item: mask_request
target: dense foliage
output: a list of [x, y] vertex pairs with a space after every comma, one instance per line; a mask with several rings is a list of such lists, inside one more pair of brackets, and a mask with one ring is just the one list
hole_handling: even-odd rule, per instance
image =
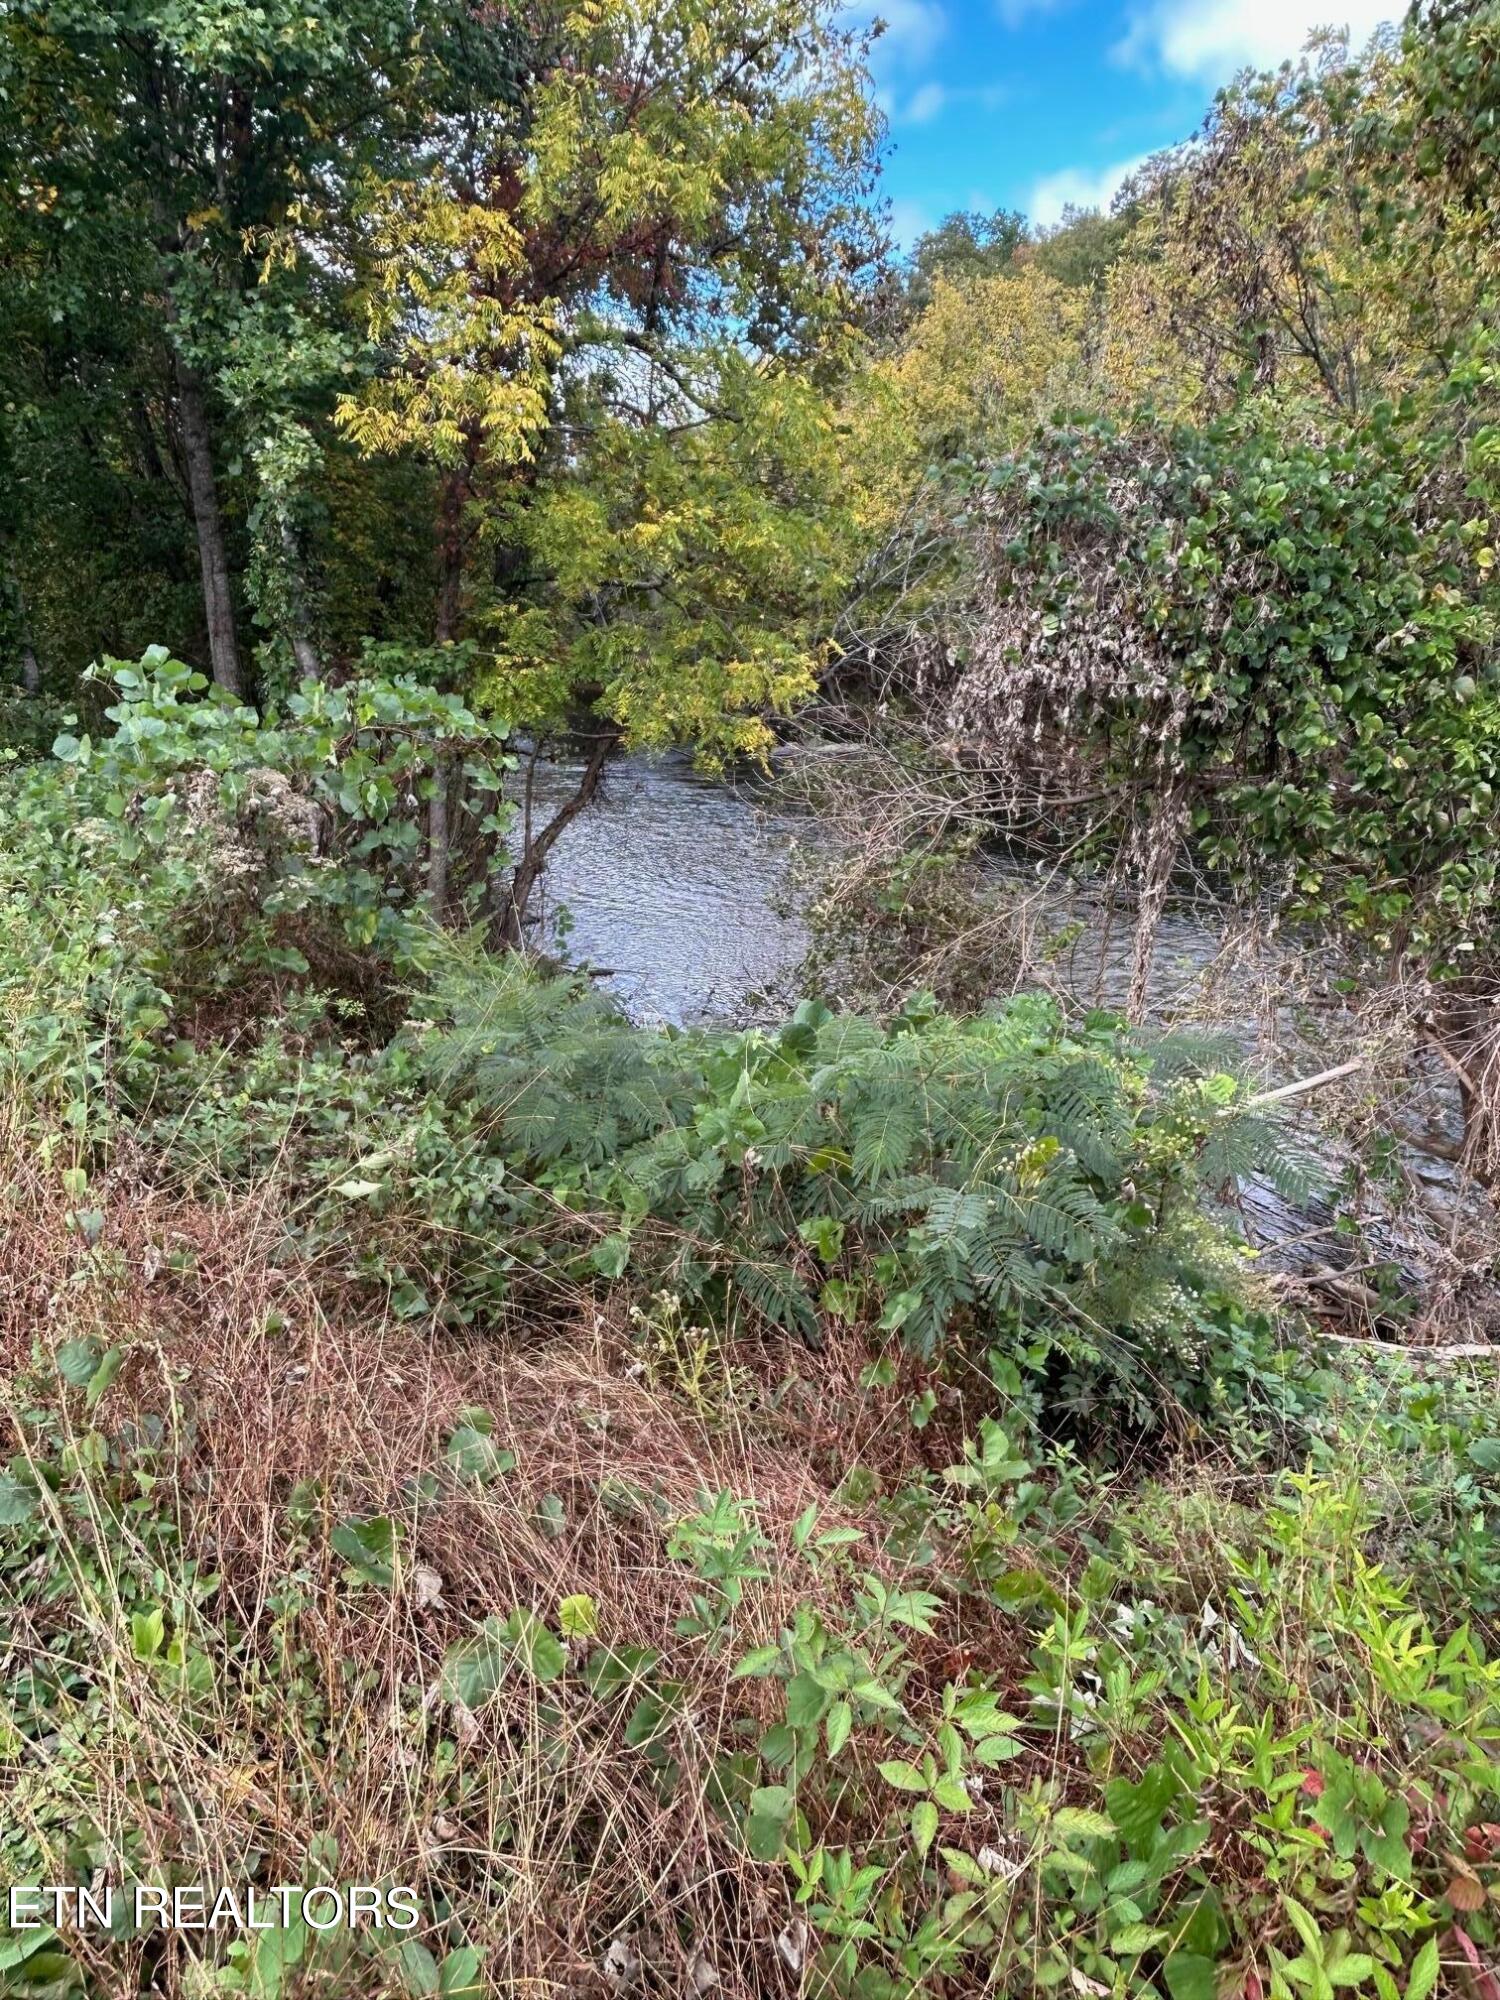
[[[893, 263], [871, 195], [880, 131], [857, 36], [832, 0], [310, 0], [15, 0], [0, 15], [0, 853], [0, 1800], [0, 1992], [53, 2000], [462, 1996], [898, 2000], [1062, 1993], [1088, 2000], [1500, 2000], [1500, 1459], [1492, 1336], [1445, 1346], [1443, 1305], [1485, 1294], [1494, 1216], [1466, 1176], [1500, 1178], [1498, 507], [1500, 503], [1500, 7], [1428, 4], [1358, 57], [1337, 39], [1223, 92], [1198, 138], [1143, 168], [1111, 215], [951, 217]], [[526, 913], [538, 877], [619, 746], [764, 760], [786, 716], [810, 708], [856, 754], [806, 762], [842, 800], [865, 935], [826, 937], [811, 996], [766, 1027], [644, 1028], [567, 965], [531, 963]], [[1439, 1287], [1416, 1305], [1395, 1243], [1362, 1263], [1336, 1207], [1292, 1239], [1352, 1268], [1267, 1276], [1237, 1226], [1243, 1201], [1324, 1193], [1327, 1167], [1282, 1118], [1364, 1055], [1278, 1089], [1250, 1082], [1216, 1038], [1144, 1020], [1153, 930], [1182, 864], [1345, 954], [1319, 992], [1376, 981], [1461, 1094]], [[1135, 902], [1135, 977], [1123, 1011], [1078, 1004], [1064, 923], [1027, 962], [1049, 990], [1014, 991], [1020, 892], [963, 929], [999, 835], [1053, 872], [1095, 870]], [[274, 1922], [169, 1926], [130, 1909], [133, 1886], [282, 1895]], [[402, 1884], [414, 1929], [319, 1923], [314, 1893]], [[533, 813], [535, 763], [564, 742], [584, 752], [575, 788], [548, 820]], [[120, 1898], [108, 1927], [25, 1897], [40, 1883]], [[1385, 1130], [1335, 1167], [1342, 1185], [1400, 1174]], [[1365, 1316], [1333, 1342], [1300, 1306], [1341, 1296]]]
[[[8, 807], [6, 998], [14, 1073], [36, 1120], [72, 1131], [82, 1162], [106, 1163], [129, 1132], [150, 1133], [180, 1185], [253, 1181], [274, 1169], [305, 1191], [300, 1232], [423, 1312], [438, 1281], [463, 1320], [570, 1272], [583, 1281], [631, 1277], [730, 1324], [743, 1315], [817, 1343], [825, 1324], [879, 1325], [930, 1358], [957, 1342], [1046, 1380], [1053, 1418], [1127, 1427], [1243, 1394], [1258, 1335], [1238, 1305], [1233, 1255], [1198, 1207], [1251, 1167], [1298, 1176], [1235, 1083], [1186, 1042], [1147, 1052], [1108, 1014], [1070, 1028], [1055, 1003], [1029, 997], [964, 1021], [917, 1000], [887, 1024], [806, 1002], [778, 1032], [640, 1032], [596, 994], [456, 953], [429, 916], [408, 799], [439, 748], [462, 753], [481, 807], [503, 781], [493, 744], [454, 700], [392, 681], [311, 687], [265, 726], [230, 699], [202, 702], [180, 663], [120, 667], [107, 739], [62, 738], [73, 787], [28, 770]], [[414, 1027], [386, 1042], [412, 978], [431, 988]], [[48, 882], [48, 929], [38, 931], [35, 896]]]
[[1412, 954], [1441, 974], [1489, 942], [1494, 879], [1488, 845], [1474, 836], [1494, 815], [1499, 711], [1491, 666], [1497, 634], [1485, 521], [1436, 516], [1411, 483], [1401, 438], [1390, 429], [1291, 437], [1263, 408], [1206, 427], [1120, 433], [1107, 424], [1051, 431], [990, 474], [974, 501], [985, 530], [986, 623], [954, 696], [955, 721], [970, 735], [996, 740], [1006, 764], [1047, 763], [1060, 789], [1099, 765], [1120, 795], [1183, 792], [1205, 857], [1246, 885], [1281, 878], [1292, 919], [1335, 917], [1389, 951]]
[[[1050, 826], [1055, 839], [1128, 884], [1142, 911], [1132, 1008], [1143, 1005], [1151, 930], [1177, 866], [1196, 862], [1222, 885], [1348, 946], [1362, 978], [1407, 985], [1463, 1084], [1467, 1164], [1488, 1179], [1499, 1159], [1494, 890], [1497, 618], [1497, 267], [1490, 152], [1495, 114], [1497, 14], [1489, 4], [1424, 15], [1357, 58], [1332, 38], [1274, 76], [1242, 77], [1221, 95], [1198, 138], [1143, 168], [1117, 210], [1118, 253], [1093, 288], [1066, 290], [1019, 244], [999, 268], [939, 278], [888, 370], [917, 369], [961, 320], [1035, 328], [1041, 300], [1057, 302], [1044, 338], [1011, 337], [907, 403], [901, 447], [866, 421], [863, 447], [902, 465], [911, 500], [880, 518], [889, 540], [848, 620], [850, 667], [904, 693], [946, 758], [982, 774], [995, 830]], [[1038, 397], [1071, 406], [1036, 423]]]
[[[115, 671], [114, 729], [5, 781], [6, 1226], [32, 1277], [6, 1312], [13, 1456], [0, 1484], [0, 1560], [24, 1625], [5, 1680], [10, 1879], [292, 1886], [281, 1921], [193, 1947], [124, 1918], [112, 1943], [48, 1923], [12, 1934], [0, 1967], [17, 1993], [311, 1992], [333, 1980], [383, 1994], [503, 1992], [561, 1962], [688, 1991], [771, 1992], [789, 1965], [817, 1992], [868, 2000], [1084, 1981], [1138, 2000], [1196, 2000], [1215, 1991], [1420, 1993], [1490, 1948], [1496, 1673], [1482, 1642], [1500, 1598], [1492, 1395], [1390, 1374], [1355, 1395], [1277, 1333], [1202, 1199], [1268, 1150], [1234, 1082], [1187, 1045], [1145, 1049], [1109, 1016], [1072, 1026], [1035, 998], [963, 1020], [915, 1004], [884, 1025], [810, 1004], [777, 1032], [667, 1034], [633, 1028], [578, 985], [491, 965], [433, 924], [412, 868], [406, 784], [442, 741], [479, 753], [473, 720], [421, 689], [385, 681], [310, 691], [265, 725], [161, 658]], [[1176, 1440], [1219, 1438], [1229, 1474], [1113, 1491], [1099, 1448], [1166, 1420]], [[419, 1882], [420, 1935], [319, 1925], [313, 1885], [349, 1879]], [[492, 1343], [562, 1321], [555, 1364]], [[673, 1891], [685, 1826], [714, 1859], [706, 1879]], [[211, 1815], [192, 1839], [168, 1807], [190, 1785]], [[363, 988], [318, 986], [356, 937]], [[25, 1302], [39, 1281], [55, 1302], [40, 1336]], [[353, 1402], [351, 1429], [307, 1416]], [[406, 1026], [382, 1035], [400, 981]]]

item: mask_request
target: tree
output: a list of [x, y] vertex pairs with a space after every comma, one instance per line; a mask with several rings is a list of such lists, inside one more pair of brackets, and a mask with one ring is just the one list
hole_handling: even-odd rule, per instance
[[1143, 388], [1171, 387], [1176, 405], [1221, 412], [1248, 392], [1315, 393], [1342, 414], [1359, 420], [1383, 402], [1441, 390], [1453, 344], [1482, 313], [1496, 276], [1494, 200], [1485, 173], [1493, 108], [1496, 7], [1489, 1], [1451, 14], [1437, 9], [1410, 24], [1402, 41], [1384, 33], [1357, 59], [1342, 36], [1319, 37], [1299, 63], [1265, 75], [1246, 74], [1221, 93], [1198, 138], [1150, 163], [1130, 189], [1134, 225], [1111, 272], [1102, 341], [1103, 372], [1120, 408]]
[[1133, 220], [1129, 209], [1107, 215], [1096, 209], [1082, 209], [1068, 203], [1058, 224], [1050, 230], [1038, 230], [1025, 256], [1048, 276], [1066, 285], [1093, 289], [1099, 285], [1121, 254]]
[[850, 400], [849, 464], [862, 524], [871, 534], [884, 535], [908, 511], [929, 467], [956, 456], [995, 456], [1021, 441], [1046, 411], [1067, 397], [1082, 350], [1087, 298], [1028, 264], [1007, 272], [964, 280], [937, 278], [928, 306], [915, 320], [895, 353], [878, 361], [858, 383]]
[[1116, 850], [1141, 862], [1147, 951], [1150, 912], [1184, 843], [1232, 884], [1258, 896], [1275, 891], [1289, 920], [1331, 927], [1373, 964], [1407, 970], [1428, 986], [1435, 1025], [1470, 1087], [1469, 1160], [1489, 1178], [1500, 1170], [1500, 1094], [1478, 1082], [1494, 1068], [1493, 995], [1500, 970], [1496, 853], [1500, 783], [1500, 601], [1485, 521], [1433, 517], [1412, 469], [1413, 438], [1394, 422], [1359, 427], [1312, 404], [1295, 425], [1264, 401], [1208, 426], [1055, 426], [986, 478], [969, 502], [980, 528], [973, 644], [950, 692], [945, 725], [985, 759], [1018, 806], [1086, 797], [1095, 820], [1110, 818]]
[[[406, 648], [416, 671], [448, 691], [481, 691], [493, 712], [537, 741], [576, 724], [590, 739], [589, 786], [614, 742], [686, 742], [709, 760], [765, 749], [766, 715], [808, 691], [846, 549], [825, 393], [855, 356], [859, 297], [880, 242], [870, 199], [878, 129], [856, 40], [827, 0], [538, 0], [506, 14], [462, 0], [283, 0], [227, 13], [200, 0], [105, 4], [18, 0], [0, 23], [0, 82], [13, 109], [0, 150], [7, 193], [0, 322], [16, 331], [25, 380], [5, 445], [44, 504], [17, 520], [11, 563], [29, 605], [42, 582], [44, 653], [72, 666], [164, 636], [232, 692], [247, 687], [246, 612], [262, 635], [254, 672], [261, 696], [283, 698], [293, 682]], [[172, 615], [151, 631], [90, 581], [77, 608], [51, 570], [62, 523], [80, 546], [97, 520], [122, 573], [170, 578]], [[432, 900], [443, 905], [454, 763], [427, 780]], [[511, 886], [510, 933], [548, 837], [544, 829]], [[199, 632], [186, 628], [182, 587], [196, 565]], [[142, 548], [141, 523], [160, 520], [162, 548]]]
[[906, 299], [909, 312], [922, 312], [931, 302], [936, 284], [942, 279], [958, 284], [1008, 271], [1028, 239], [1028, 224], [1020, 212], [1000, 209], [987, 216], [974, 211], [949, 213], [935, 229], [918, 236], [906, 266]]
[[[353, 254], [382, 366], [340, 406], [340, 424], [364, 453], [422, 458], [437, 466], [442, 494], [438, 638], [468, 638], [486, 658], [479, 686], [490, 707], [533, 736], [576, 725], [593, 745], [582, 787], [597, 784], [603, 745], [687, 743], [710, 761], [766, 747], [765, 711], [784, 708], [810, 689], [819, 623], [836, 601], [839, 538], [828, 418], [820, 394], [852, 357], [855, 294], [879, 244], [869, 200], [876, 133], [859, 52], [826, 0], [612, 0], [543, 10], [526, 26], [534, 64], [523, 120], [487, 129], [469, 153], [435, 159], [420, 199], [373, 186]], [[512, 937], [557, 823], [529, 842], [499, 920]]]
[[[393, 160], [425, 121], [511, 100], [519, 69], [515, 34], [445, 0], [298, 0], [230, 10], [198, 0], [122, 4], [16, 0], [0, 24], [0, 79], [8, 106], [0, 169], [9, 198], [8, 316], [46, 315], [63, 333], [43, 343], [41, 391], [56, 394], [59, 374], [107, 415], [92, 439], [95, 472], [110, 470], [133, 423], [141, 441], [134, 472], [165, 483], [190, 517], [200, 575], [206, 651], [219, 684], [238, 691], [243, 681], [240, 617], [247, 586], [269, 586], [300, 565], [286, 482], [311, 472], [318, 454], [301, 419], [307, 403], [327, 410], [348, 351], [336, 340], [338, 239], [347, 190], [366, 162]], [[247, 453], [263, 488], [235, 495], [234, 519], [225, 499], [230, 451]], [[307, 610], [297, 589], [282, 589], [280, 608], [295, 637], [304, 639]], [[312, 220], [321, 234], [307, 255], [286, 256], [287, 243]], [[259, 539], [258, 566], [245, 567], [245, 533]]]

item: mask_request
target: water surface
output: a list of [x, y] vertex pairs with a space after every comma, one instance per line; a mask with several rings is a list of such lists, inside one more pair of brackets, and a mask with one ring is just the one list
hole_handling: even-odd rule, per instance
[[[805, 927], [792, 911], [787, 874], [791, 850], [806, 824], [767, 811], [760, 787], [701, 776], [686, 755], [624, 756], [609, 763], [595, 801], [560, 835], [538, 890], [538, 943], [595, 972], [638, 1022], [742, 1024], [780, 1012], [808, 943]], [[541, 823], [577, 786], [580, 764], [538, 764], [534, 792], [535, 819]]]

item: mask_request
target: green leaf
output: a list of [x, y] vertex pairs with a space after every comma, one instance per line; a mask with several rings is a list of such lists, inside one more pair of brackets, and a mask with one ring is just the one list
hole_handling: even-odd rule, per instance
[[1375, 1961], [1368, 1953], [1350, 1953], [1326, 1965], [1327, 1976], [1333, 1986], [1358, 1986], [1369, 1980], [1373, 1973]]
[[1073, 1837], [1092, 1838], [1110, 1838], [1116, 1831], [1113, 1821], [1107, 1815], [1088, 1809], [1064, 1806], [1054, 1814], [1051, 1823], [1054, 1830], [1066, 1840]]
[[18, 1936], [0, 1938], [0, 1974], [11, 1972], [34, 1958], [58, 1938], [58, 1932], [51, 1926], [41, 1924], [35, 1932], [27, 1931]]
[[440, 1966], [439, 1991], [442, 2000], [480, 2000], [485, 1990], [482, 1977], [483, 1965], [482, 1955], [475, 1947], [465, 1945], [447, 1953]]
[[798, 1673], [788, 1685], [786, 1719], [792, 1728], [814, 1727], [821, 1719], [830, 1702], [830, 1694], [809, 1673]]
[[86, 1385], [85, 1398], [86, 1407], [91, 1411], [95, 1408], [117, 1376], [126, 1354], [125, 1346], [117, 1343], [105, 1353]]
[[1013, 1735], [1024, 1726], [1019, 1719], [1001, 1708], [998, 1696], [991, 1692], [976, 1690], [960, 1695], [954, 1710], [954, 1720], [965, 1733], [978, 1740], [996, 1734]]
[[980, 1740], [973, 1753], [976, 1760], [985, 1767], [991, 1768], [1021, 1754], [1024, 1746], [1013, 1737], [1001, 1736], [991, 1736]]
[[1190, 1953], [1174, 1952], [1168, 1956], [1163, 1965], [1163, 1975], [1172, 2000], [1215, 2000], [1216, 1985], [1214, 1961]]
[[917, 1801], [912, 1810], [911, 1819], [912, 1837], [918, 1856], [925, 1859], [937, 1834], [940, 1818], [938, 1807], [932, 1801], [925, 1799]]
[[349, 1520], [336, 1525], [330, 1536], [330, 1546], [349, 1566], [355, 1580], [390, 1589], [394, 1582], [394, 1558], [397, 1535], [395, 1523], [388, 1517], [381, 1516], [363, 1520]]
[[1105, 1785], [1105, 1799], [1111, 1821], [1131, 1849], [1139, 1853], [1148, 1849], [1160, 1828], [1165, 1811], [1177, 1798], [1182, 1786], [1166, 1764], [1157, 1763], [1148, 1767], [1138, 1782], [1119, 1779]]
[[1404, 2000], [1427, 2000], [1436, 1987], [1440, 1969], [1440, 1957], [1438, 1939], [1434, 1936], [1427, 1939], [1413, 1961], [1405, 1991]]
[[1308, 1950], [1321, 1960], [1323, 1948], [1321, 1932], [1316, 1920], [1295, 1898], [1283, 1892], [1281, 1902], [1289, 1921]]
[[134, 1659], [144, 1662], [154, 1659], [161, 1650], [165, 1632], [165, 1615], [162, 1607], [155, 1607], [148, 1613], [134, 1612], [131, 1616], [132, 1651]]
[[887, 1331], [898, 1331], [923, 1304], [923, 1294], [913, 1288], [896, 1292], [887, 1302], [879, 1322], [881, 1329]]
[[488, 1617], [477, 1634], [450, 1647], [444, 1657], [440, 1675], [440, 1686], [444, 1697], [474, 1711], [478, 1711], [496, 1690], [513, 1658], [513, 1654], [507, 1629], [497, 1618]]
[[517, 1608], [508, 1622], [507, 1631], [519, 1659], [532, 1678], [540, 1683], [550, 1682], [561, 1675], [567, 1664], [566, 1648], [533, 1611]]
[[878, 1769], [881, 1776], [896, 1789], [908, 1792], [927, 1793], [928, 1785], [921, 1772], [908, 1762], [901, 1760], [889, 1760], [879, 1764]]
[[38, 1511], [38, 1502], [35, 1490], [8, 1473], [0, 1475], [0, 1528], [19, 1526], [35, 1517]]
[[1109, 1949], [1112, 1954], [1135, 1956], [1151, 1949], [1169, 1934], [1164, 1930], [1145, 1923], [1136, 1922], [1127, 1925], [1109, 1937]]
[[782, 1821], [752, 1814], [746, 1820], [745, 1829], [746, 1847], [752, 1858], [765, 1862], [774, 1862], [781, 1858], [786, 1833]]
[[845, 1700], [836, 1700], [829, 1709], [825, 1725], [827, 1754], [830, 1759], [838, 1756], [848, 1741], [852, 1729], [853, 1713], [850, 1703]]
[[762, 1677], [776, 1668], [783, 1659], [782, 1648], [774, 1645], [767, 1645], [753, 1649], [741, 1659], [734, 1670], [735, 1677]]
[[102, 1343], [92, 1336], [78, 1336], [60, 1345], [55, 1356], [57, 1367], [64, 1380], [73, 1387], [86, 1388], [96, 1374], [103, 1357]]
[[593, 1247], [589, 1254], [589, 1262], [595, 1271], [611, 1280], [620, 1278], [627, 1268], [630, 1258], [630, 1242], [628, 1237], [622, 1234], [615, 1234], [605, 1238]]
[[393, 1956], [404, 1991], [415, 2000], [430, 2000], [441, 1993], [439, 1967], [431, 1952], [419, 1940], [405, 1939], [396, 1947]]
[[476, 1416], [488, 1417], [485, 1412], [466, 1412], [445, 1445], [445, 1456], [459, 1478], [484, 1484], [515, 1468], [517, 1461], [514, 1452], [496, 1447], [489, 1433], [487, 1421], [483, 1428], [471, 1419]]
[[752, 1794], [750, 1804], [752, 1813], [760, 1817], [774, 1819], [783, 1826], [791, 1814], [794, 1806], [793, 1794], [787, 1786], [773, 1785], [756, 1788]]
[[559, 1623], [564, 1639], [592, 1637], [598, 1630], [598, 1613], [594, 1600], [588, 1594], [574, 1594], [562, 1599], [558, 1608]]
[[282, 2000], [288, 1972], [302, 1961], [308, 1939], [306, 1924], [300, 1913], [283, 1927], [257, 1932], [254, 1943], [250, 1974], [250, 1991], [255, 2000]]
[[987, 1887], [991, 1878], [975, 1857], [963, 1851], [945, 1847], [940, 1852], [945, 1863], [960, 1880], [978, 1888]]
[[820, 1216], [802, 1222], [798, 1228], [798, 1234], [816, 1253], [823, 1263], [832, 1264], [842, 1252], [844, 1238], [844, 1224], [832, 1217]]

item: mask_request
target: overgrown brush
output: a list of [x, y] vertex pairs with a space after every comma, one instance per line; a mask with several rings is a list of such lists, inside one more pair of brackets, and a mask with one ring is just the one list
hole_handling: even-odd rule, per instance
[[[298, 1918], [258, 1935], [19, 1930], [0, 1950], [5, 1990], [40, 1996], [370, 1993], [944, 1996], [1071, 1989], [1170, 2000], [1224, 1991], [1420, 1993], [1490, 1949], [1500, 1682], [1462, 1616], [1462, 1578], [1399, 1578], [1416, 1551], [1331, 1449], [1326, 1469], [1265, 1485], [1223, 1465], [1134, 1492], [1030, 1445], [1034, 1398], [998, 1399], [840, 1335], [824, 1354], [716, 1344], [723, 1394], [698, 1396], [661, 1361], [682, 1348], [682, 1317], [659, 1303], [634, 1328], [576, 1313], [529, 1353], [361, 1314], [329, 1320], [307, 1278], [278, 1262], [273, 1196], [223, 1207], [145, 1197], [123, 1175], [60, 1201], [55, 1180], [12, 1155], [6, 1222], [22, 1287], [7, 1300], [5, 1412], [13, 1455], [0, 1487], [0, 1562], [13, 1605], [6, 1681], [4, 1866], [11, 1882], [411, 1885], [423, 1912], [417, 1933], [317, 1932]], [[1491, 1402], [1391, 1385], [1387, 1406], [1409, 1427], [1400, 1485], [1410, 1508], [1433, 1477], [1436, 1415], [1494, 1507]], [[1364, 1429], [1363, 1477], [1397, 1466], [1379, 1432]]]
[[1152, 1423], [1166, 1401], [1208, 1412], [1247, 1326], [1232, 1247], [1202, 1212], [1202, 1200], [1255, 1160], [1296, 1175], [1229, 1075], [1200, 1073], [1165, 1048], [1149, 1059], [1108, 1014], [1070, 1028], [1053, 1002], [1031, 996], [964, 1020], [917, 1000], [886, 1024], [806, 1002], [778, 1033], [639, 1035], [593, 995], [511, 978], [453, 992], [450, 1026], [426, 1041], [426, 1061], [446, 1097], [477, 1100], [492, 1117], [500, 1146], [568, 1213], [599, 1217], [610, 1229], [587, 1253], [593, 1270], [611, 1278], [636, 1269], [725, 1322], [741, 1311], [815, 1341], [829, 1320], [878, 1325], [927, 1356], [952, 1343], [1018, 1360], [1047, 1383], [1057, 1417], [1079, 1419], [1107, 1400], [1125, 1422]]
[[[1, 1865], [10, 1884], [287, 1889], [281, 1919], [260, 1932], [15, 1923], [0, 1944], [0, 1990], [59, 2000], [493, 1994], [922, 2000], [1059, 1989], [1138, 2000], [1322, 2000], [1336, 1985], [1418, 1997], [1494, 1949], [1500, 1684], [1465, 1602], [1494, 1605], [1492, 1402], [1400, 1387], [1350, 1417], [1299, 1336], [1256, 1307], [1210, 1199], [1270, 1145], [1237, 1083], [1171, 1043], [1148, 1052], [1110, 1015], [1073, 1022], [1036, 997], [967, 1019], [917, 1000], [886, 1022], [808, 1004], [774, 1034], [641, 1032], [576, 984], [497, 964], [426, 920], [406, 840], [393, 829], [377, 994], [407, 1016], [389, 1039], [354, 985], [319, 989], [374, 851], [341, 823], [310, 848], [269, 829], [242, 896], [207, 899], [224, 825], [195, 819], [190, 743], [230, 744], [219, 794], [341, 814], [339, 764], [273, 787], [245, 713], [164, 728], [12, 784], [0, 881], [5, 1021], [0, 1566], [12, 1609], [0, 1694]], [[409, 1889], [416, 1928], [318, 1930], [301, 1892], [339, 1882]], [[1199, 1452], [1198, 1470], [1142, 1487], [1104, 1469], [1148, 1427]], [[396, 754], [419, 766], [430, 748], [416, 723]]]
[[[296, 1191], [288, 1216], [301, 1254], [317, 1258], [327, 1281], [381, 1294], [406, 1316], [475, 1320], [542, 1304], [558, 1282], [671, 1289], [723, 1328], [754, 1324], [817, 1342], [831, 1323], [877, 1325], [928, 1356], [949, 1345], [1018, 1362], [1049, 1385], [1049, 1421], [1136, 1429], [1177, 1405], [1203, 1416], [1281, 1370], [1269, 1325], [1242, 1306], [1235, 1253], [1204, 1207], [1251, 1165], [1296, 1176], [1231, 1075], [1194, 1067], [1187, 1048], [1146, 1053], [1111, 1015], [1072, 1021], [1036, 995], [966, 1019], [917, 998], [887, 1022], [807, 1003], [776, 1033], [659, 1033], [633, 1028], [597, 996], [445, 937], [417, 905], [404, 784], [468, 723], [447, 703], [387, 684], [308, 693], [287, 722], [262, 727], [232, 702], [194, 702], [172, 662], [118, 670], [117, 735], [98, 745], [66, 742], [72, 788], [34, 772], [24, 780], [8, 874], [19, 971], [9, 982], [23, 1101], [78, 1140], [79, 1164], [122, 1143], [145, 1143], [179, 1185], [249, 1185], [273, 1171]], [[42, 880], [65, 913], [59, 949], [26, 950]], [[363, 941], [371, 949], [363, 1002], [351, 975], [331, 993], [318, 979]], [[378, 1040], [401, 978], [419, 994], [403, 1033]], [[228, 848], [246, 856], [223, 886]]]

